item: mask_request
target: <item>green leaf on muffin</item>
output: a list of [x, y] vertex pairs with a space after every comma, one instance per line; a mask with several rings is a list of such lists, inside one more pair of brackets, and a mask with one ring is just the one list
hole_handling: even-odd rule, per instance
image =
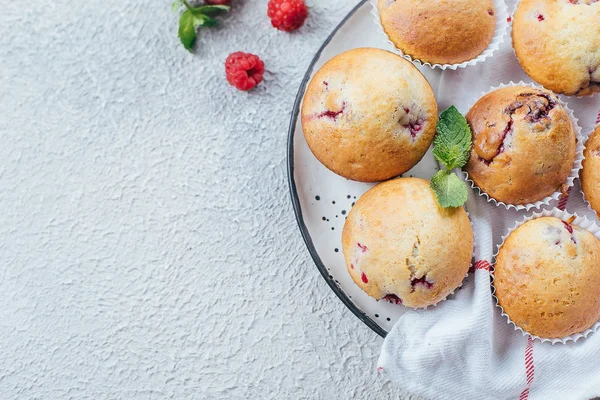
[[467, 201], [468, 195], [467, 188], [464, 182], [454, 173], [448, 170], [440, 170], [430, 179], [430, 185], [437, 197], [438, 201], [442, 207], [460, 207]]
[[466, 184], [451, 170], [455, 168], [461, 168], [468, 162], [472, 141], [472, 134], [469, 126], [464, 116], [453, 105], [441, 114], [437, 127], [437, 132], [433, 142], [433, 153], [436, 160], [446, 168], [437, 172], [430, 180], [430, 186], [435, 193], [439, 202], [442, 207], [460, 207], [467, 201], [468, 195], [468, 190]]
[[470, 128], [464, 116], [453, 106], [441, 113], [437, 127], [437, 133], [434, 139], [434, 143], [433, 154], [437, 161], [443, 165], [449, 170], [463, 167], [468, 161], [471, 148], [472, 137]]

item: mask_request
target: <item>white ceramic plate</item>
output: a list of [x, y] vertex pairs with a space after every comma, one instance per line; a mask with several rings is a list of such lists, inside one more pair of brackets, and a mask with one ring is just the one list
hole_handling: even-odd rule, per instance
[[[351, 279], [346, 268], [341, 248], [341, 235], [346, 215], [357, 199], [374, 184], [361, 183], [348, 180], [337, 175], [325, 168], [314, 156], [308, 147], [303, 134], [299, 116], [300, 107], [306, 87], [313, 74], [327, 61], [334, 56], [352, 48], [363, 47], [375, 47], [393, 50], [376, 29], [371, 12], [369, 3], [365, 0], [358, 5], [334, 31], [316, 55], [300, 87], [292, 115], [288, 141], [288, 173], [293, 203], [300, 229], [310, 252], [318, 268], [332, 289], [354, 314], [380, 335], [384, 336], [398, 319], [407, 309], [403, 306], [376, 300], [366, 295]], [[439, 169], [430, 150], [418, 165], [403, 176], [415, 176], [428, 179]], [[435, 92], [442, 72], [424, 67], [420, 69], [429, 81]]]
[[[352, 280], [347, 271], [341, 250], [341, 234], [345, 217], [355, 201], [373, 185], [349, 181], [327, 170], [311, 153], [306, 143], [298, 116], [306, 87], [313, 74], [329, 59], [349, 49], [360, 47], [376, 47], [394, 51], [393, 47], [382, 33], [371, 13], [371, 7], [367, 0], [363, 0], [356, 7], [334, 31], [317, 53], [306, 74], [299, 90], [293, 110], [288, 139], [288, 176], [293, 203], [300, 229], [310, 252], [318, 268], [329, 285], [346, 306], [360, 319], [380, 335], [384, 336], [407, 309], [402, 306], [375, 300], [364, 293]], [[464, 85], [464, 79], [445, 79], [450, 77], [465, 74], [465, 70], [449, 71], [433, 70], [426, 67], [418, 67], [429, 81], [437, 97], [440, 111], [452, 104], [464, 112], [491, 86], [499, 86], [499, 77], [509, 75], [512, 81], [529, 80], [515, 58], [511, 45], [507, 41], [497, 56], [499, 61], [504, 60], [500, 69], [471, 67], [469, 85]], [[576, 110], [575, 114], [586, 135], [600, 122], [597, 97], [577, 98], [567, 98], [560, 97]], [[421, 162], [405, 175], [429, 179], [439, 168], [429, 151]], [[594, 213], [588, 210], [579, 191], [579, 184], [576, 180], [573, 194], [569, 198], [569, 211], [595, 218]], [[514, 210], [506, 210], [507, 220], [520, 218], [525, 215]], [[497, 239], [503, 234], [504, 225], [493, 226]], [[443, 92], [454, 94], [451, 103], [438, 96]], [[487, 206], [495, 208], [491, 203]]]

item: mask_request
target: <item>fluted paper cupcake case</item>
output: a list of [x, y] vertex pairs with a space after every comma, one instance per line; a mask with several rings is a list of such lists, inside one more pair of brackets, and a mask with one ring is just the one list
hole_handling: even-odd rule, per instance
[[492, 294], [496, 302], [496, 306], [501, 310], [501, 314], [506, 318], [509, 325], [513, 325], [514, 329], [521, 332], [523, 336], [527, 336], [542, 342], [549, 342], [554, 345], [558, 343], [565, 344], [568, 342], [576, 342], [582, 338], [586, 338], [591, 334], [597, 331], [600, 326], [600, 321], [598, 321], [590, 328], [582, 332], [571, 335], [561, 338], [543, 338], [529, 333], [517, 325], [504, 310], [495, 294], [496, 290], [494, 283], [495, 278], [494, 271], [497, 257], [506, 239], [519, 227], [529, 221], [542, 217], [555, 217], [565, 221], [574, 216], [576, 217], [572, 224], [587, 230], [600, 240], [600, 226], [584, 217], [554, 208], [550, 210], [544, 210], [540, 212], [536, 212], [515, 223], [502, 238], [502, 242], [498, 246], [493, 258], [494, 266], [490, 272], [491, 278], [491, 286]]
[[453, 70], [460, 68], [464, 68], [475, 65], [493, 56], [503, 42], [509, 25], [508, 20], [509, 15], [506, 3], [502, 0], [493, 0], [495, 10], [496, 24], [494, 35], [488, 47], [478, 56], [470, 60], [455, 64], [432, 64], [412, 57], [401, 50], [389, 39], [382, 26], [378, 8], [378, 0], [370, 0], [372, 14], [378, 27], [378, 31], [402, 57], [417, 65], [423, 66], [427, 66], [433, 69], [438, 68], [442, 70], [448, 69]]
[[[506, 25], [508, 25], [507, 32], [508, 40], [510, 41], [512, 50], [514, 55], [518, 62], [521, 67], [522, 64], [516, 53], [516, 51], [514, 47], [514, 43], [512, 39], [513, 24], [514, 20], [514, 16], [522, 0], [517, 0], [510, 14], [509, 19], [510, 17], [510, 23]], [[591, 95], [585, 96], [578, 95], [568, 96], [566, 97], [586, 98], [590, 98], [595, 96], [599, 94], [600, 92], [597, 92]], [[550, 89], [544, 87], [546, 90], [550, 91], [556, 95], [560, 95], [567, 96], [563, 94], [559, 94], [555, 92]], [[532, 80], [534, 79], [530, 77]], [[542, 85], [539, 87], [543, 87]]]
[[585, 203], [588, 209], [589, 210], [595, 214], [596, 218], [600, 218], [597, 211], [594, 209], [593, 208], [587, 199], [584, 192], [583, 187], [580, 192]]
[[[573, 110], [568, 107], [567, 103], [560, 99], [560, 97], [554, 94], [560, 105], [566, 110], [573, 125], [577, 141], [576, 146], [576, 154], [574, 163], [570, 173], [565, 183], [569, 189], [574, 185], [575, 178], [577, 180], [584, 158], [584, 146], [585, 138], [582, 134], [582, 130], [578, 123], [578, 119], [575, 116]], [[560, 199], [562, 192], [559, 190], [541, 200], [531, 203], [520, 205], [508, 204], [497, 200], [488, 195], [485, 191], [476, 185], [467, 172], [463, 170], [462, 174], [467, 182], [478, 192], [479, 196], [485, 197], [487, 201], [496, 205], [505, 207], [507, 210], [513, 208], [519, 211], [524, 210], [539, 209], [543, 206], [549, 205], [551, 201]], [[532, 83], [526, 83], [522, 81], [515, 83], [511, 82], [490, 88], [487, 92], [482, 93], [478, 99], [473, 104], [473, 105], [484, 96], [496, 90], [507, 87], [522, 86], [528, 86], [540, 90], [552, 92], [539, 85]]]

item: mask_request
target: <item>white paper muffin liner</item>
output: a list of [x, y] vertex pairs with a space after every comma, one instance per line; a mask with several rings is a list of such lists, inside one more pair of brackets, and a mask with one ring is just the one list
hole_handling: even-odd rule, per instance
[[519, 227], [529, 221], [542, 217], [555, 217], [565, 221], [574, 216], [576, 217], [572, 224], [587, 230], [600, 239], [600, 226], [586, 217], [582, 217], [576, 214], [572, 214], [555, 208], [550, 210], [544, 210], [540, 212], [536, 212], [516, 222], [514, 226], [502, 237], [502, 242], [498, 246], [493, 258], [493, 267], [490, 272], [491, 278], [491, 286], [492, 294], [496, 302], [496, 306], [500, 308], [502, 316], [506, 317], [508, 325], [513, 325], [515, 330], [520, 331], [524, 336], [528, 336], [536, 340], [543, 342], [549, 342], [553, 345], [559, 343], [565, 344], [568, 342], [576, 342], [582, 338], [586, 338], [591, 334], [597, 331], [600, 326], [600, 321], [598, 321], [590, 328], [582, 332], [561, 338], [544, 338], [528, 333], [511, 320], [509, 315], [507, 314], [499, 303], [499, 300], [495, 294], [496, 290], [494, 283], [495, 278], [494, 276], [496, 260], [501, 248], [504, 244], [505, 240]]
[[[574, 164], [568, 177], [565, 182], [567, 188], [571, 188], [574, 184], [575, 179], [579, 178], [579, 174], [584, 158], [584, 146], [585, 138], [582, 134], [582, 130], [578, 123], [579, 120], [575, 117], [573, 110], [568, 107], [567, 103], [562, 100], [559, 96], [539, 85], [532, 83], [526, 83], [522, 81], [516, 83], [511, 81], [508, 83], [493, 87], [486, 92], [482, 93], [478, 99], [473, 104], [473, 105], [483, 97], [488, 94], [496, 90], [507, 87], [518, 86], [528, 86], [537, 89], [547, 91], [554, 94], [560, 105], [566, 110], [573, 125], [577, 141], [576, 146], [576, 152]], [[476, 185], [467, 172], [463, 170], [462, 174], [466, 181], [478, 192], [479, 196], [484, 197], [487, 201], [496, 205], [505, 207], [507, 210], [513, 208], [519, 211], [524, 210], [539, 209], [543, 206], [548, 206], [552, 200], [558, 201], [563, 193], [559, 190], [537, 202], [519, 205], [509, 204], [497, 200], [488, 195], [485, 191]]]
[[[517, 0], [515, 3], [513, 8], [509, 16], [510, 18], [510, 23], [508, 23], [507, 34], [509, 41], [510, 39], [511, 46], [513, 53], [522, 69], [522, 65], [521, 61], [517, 55], [514, 47], [514, 43], [512, 38], [513, 28], [514, 16], [522, 0]], [[581, 95], [576, 95], [568, 96], [564, 94], [555, 92], [550, 89], [544, 87], [545, 89], [554, 93], [558, 96], [561, 95], [568, 97], [585, 98], [591, 98], [599, 94], [600, 92], [597, 92], [593, 94], [585, 96]], [[530, 79], [534, 80], [530, 76]], [[530, 75], [525, 72], [528, 76]], [[539, 86], [543, 87], [542, 85]]]
[[472, 66], [489, 58], [497, 51], [504, 40], [509, 25], [508, 20], [508, 8], [504, 0], [493, 0], [496, 20], [496, 25], [494, 35], [488, 47], [479, 55], [473, 59], [456, 64], [432, 64], [412, 57], [401, 50], [389, 39], [382, 26], [378, 8], [378, 0], [370, 0], [372, 14], [378, 27], [378, 31], [396, 50], [400, 55], [409, 61], [417, 65], [423, 66], [427, 66], [433, 69], [438, 68], [442, 70], [448, 69], [453, 70], [460, 68], [465, 68], [468, 66]]
[[600, 218], [597, 211], [593, 209], [593, 208], [587, 199], [584, 192], [583, 187], [580, 192], [587, 207], [591, 212], [593, 212], [596, 217], [596, 218]]

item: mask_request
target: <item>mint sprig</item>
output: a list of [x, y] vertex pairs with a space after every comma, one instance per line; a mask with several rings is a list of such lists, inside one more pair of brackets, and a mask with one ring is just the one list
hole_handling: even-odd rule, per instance
[[212, 15], [220, 11], [228, 11], [231, 7], [222, 5], [208, 5], [196, 7], [192, 7], [186, 0], [176, 0], [172, 5], [172, 10], [177, 11], [184, 5], [187, 9], [180, 15], [179, 24], [178, 35], [183, 46], [190, 52], [197, 40], [197, 29], [200, 27], [211, 27], [217, 25], [218, 21]]
[[452, 207], [460, 207], [467, 201], [468, 195], [467, 188], [462, 180], [454, 173], [448, 170], [440, 170], [431, 178], [430, 183], [431, 188], [433, 189], [441, 206], [445, 208]]
[[466, 184], [451, 170], [455, 168], [462, 168], [468, 161], [472, 143], [472, 135], [471, 130], [464, 116], [453, 105], [441, 114], [437, 127], [437, 132], [433, 142], [434, 146], [433, 153], [436, 160], [446, 168], [437, 172], [430, 180], [430, 186], [436, 195], [439, 203], [442, 207], [460, 207], [467, 201], [468, 195], [468, 190]]

